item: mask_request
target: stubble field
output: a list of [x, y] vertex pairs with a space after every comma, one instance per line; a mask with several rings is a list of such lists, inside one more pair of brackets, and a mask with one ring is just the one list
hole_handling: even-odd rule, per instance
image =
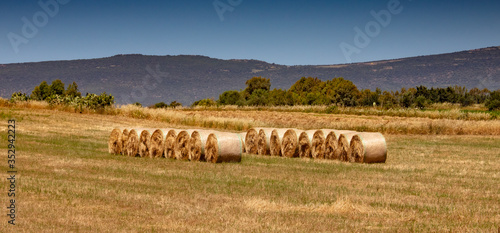
[[[0, 109], [1, 150], [4, 157], [0, 171], [7, 176], [7, 119], [16, 118], [16, 163], [18, 172], [16, 200], [18, 213], [15, 226], [7, 225], [7, 208], [1, 214], [1, 232], [15, 231], [20, 232], [54, 231], [133, 232], [137, 231], [256, 232], [403, 231], [483, 231], [496, 232], [500, 224], [500, 135], [422, 135], [410, 132], [387, 133], [388, 157], [386, 164], [353, 164], [334, 161], [266, 157], [244, 154], [240, 164], [216, 164], [185, 162], [167, 159], [149, 159], [110, 155], [107, 151], [107, 139], [113, 127], [131, 127], [138, 126], [162, 128], [172, 127], [185, 128], [196, 124], [191, 120], [174, 120], [187, 114], [199, 115], [200, 119], [217, 121], [217, 117], [231, 120], [226, 123], [236, 127], [224, 127], [223, 123], [211, 127], [235, 129], [256, 125], [286, 127], [288, 123], [299, 127], [303, 120], [292, 121], [297, 113], [279, 112], [263, 116], [262, 112], [213, 111], [207, 112], [180, 112], [164, 117], [131, 117], [126, 114], [112, 115], [84, 114], [42, 109], [4, 108]], [[349, 116], [309, 114], [304, 128], [326, 126], [328, 122], [338, 122], [346, 128], [356, 128], [356, 122], [378, 121], [382, 119], [373, 116], [342, 123]], [[1, 206], [8, 204], [6, 179], [0, 183]], [[418, 118], [413, 120], [401, 118], [400, 122], [410, 125], [431, 120]], [[468, 123], [475, 124], [498, 125], [498, 121]]]

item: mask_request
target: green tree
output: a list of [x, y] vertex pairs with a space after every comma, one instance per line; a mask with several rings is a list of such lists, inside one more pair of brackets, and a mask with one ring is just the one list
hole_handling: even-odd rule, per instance
[[490, 97], [488, 101], [485, 104], [486, 107], [491, 111], [496, 110], [500, 110], [500, 90], [498, 90], [490, 93]]
[[280, 106], [291, 105], [294, 103], [291, 103], [287, 97], [287, 92], [284, 90], [276, 88], [269, 92], [268, 103], [269, 105], [274, 106]]
[[169, 106], [169, 107], [176, 108], [180, 106], [182, 106], [182, 104], [177, 102], [178, 101], [172, 101]]
[[151, 107], [155, 109], [158, 108], [168, 108], [168, 105], [167, 104], [163, 102], [160, 102], [155, 104]]
[[56, 95], [63, 95], [65, 90], [65, 86], [63, 82], [61, 80], [57, 79], [51, 83], [51, 84], [49, 88], [50, 89], [50, 93], [49, 96]]
[[50, 91], [51, 92], [50, 86], [48, 85], [46, 81], [43, 81], [39, 84], [41, 85], [36, 86], [32, 92], [31, 97], [34, 100], [44, 100], [51, 95]]
[[427, 100], [424, 95], [420, 95], [415, 99], [415, 103], [416, 107], [421, 108], [419, 109], [424, 109], [427, 105]]
[[245, 97], [248, 97], [252, 95], [254, 91], [259, 90], [261, 89], [265, 91], [269, 91], [271, 86], [270, 79], [268, 79], [260, 77], [254, 77], [246, 81], [247, 88], [244, 91], [246, 95]]
[[242, 99], [240, 92], [234, 90], [232, 91], [227, 91], [222, 93], [219, 97], [218, 103], [222, 105], [237, 105]]
[[360, 93], [356, 86], [352, 82], [341, 77], [337, 78], [330, 80], [326, 81], [325, 86], [322, 91], [322, 92], [330, 102], [335, 104], [339, 104], [343, 106], [356, 106], [358, 97], [359, 97]]
[[263, 89], [257, 89], [259, 90], [255, 90], [249, 98], [248, 101], [248, 105], [255, 106], [264, 106], [268, 104], [269, 100], [268, 101], [269, 95], [269, 91], [267, 91]]
[[317, 78], [307, 77], [309, 78], [302, 77], [302, 78], [293, 84], [289, 90], [290, 91], [294, 93], [296, 93], [303, 97], [306, 97], [308, 93], [316, 92], [320, 92], [323, 88], [325, 84], [324, 82]]
[[78, 89], [78, 84], [77, 86], [76, 82], [71, 83], [73, 84], [69, 84], [69, 85], [66, 91], [65, 90], [65, 95], [71, 97], [81, 97], [81, 94]]

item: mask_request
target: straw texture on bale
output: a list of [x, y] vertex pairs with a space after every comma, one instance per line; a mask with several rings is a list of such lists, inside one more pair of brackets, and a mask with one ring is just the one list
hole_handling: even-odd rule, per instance
[[217, 163], [228, 162], [241, 162], [242, 147], [243, 147], [239, 136], [233, 133], [215, 132], [217, 133], [212, 133], [208, 136], [206, 146], [206, 153], [205, 157], [207, 162]]
[[338, 139], [341, 133], [351, 133], [355, 131], [341, 130], [331, 130], [327, 135], [325, 139], [325, 150], [324, 155], [325, 153], [325, 159], [338, 160], [340, 160], [339, 156], [338, 143]]
[[189, 160], [192, 161], [205, 161], [205, 148], [207, 139], [210, 134], [216, 132], [212, 130], [194, 130], [191, 135], [190, 139], [189, 140]]
[[242, 148], [242, 152], [245, 153], [246, 153], [245, 141], [246, 135], [247, 133], [245, 132], [241, 132], [243, 133], [238, 133], [239, 136], [241, 140], [242, 146], [243, 144]]
[[171, 129], [171, 130], [168, 131], [166, 136], [165, 137], [164, 148], [165, 146], [164, 153], [165, 158], [169, 158], [174, 159], [176, 158], [175, 153], [175, 143], [177, 135], [176, 130]]
[[139, 153], [140, 157], [151, 157], [150, 152], [151, 142], [151, 138], [152, 130], [143, 129], [139, 137], [140, 144], [139, 145]]
[[325, 129], [321, 129], [314, 132], [311, 143], [311, 154], [312, 158], [319, 159], [325, 159], [326, 138], [326, 137], [332, 130]]
[[271, 132], [270, 139], [270, 147], [269, 145], [270, 151], [270, 155], [273, 156], [282, 156], [282, 150], [281, 152], [282, 144], [282, 140], [285, 133], [288, 129], [275, 129]]
[[121, 137], [122, 131], [119, 129], [113, 129], [109, 137], [108, 144], [108, 150], [110, 154], [119, 154], [121, 153], [122, 145]]
[[175, 142], [175, 148], [174, 150], [176, 159], [181, 160], [189, 160], [189, 142], [190, 136], [188, 131], [184, 130], [177, 135]]
[[121, 136], [121, 138], [120, 138], [122, 143], [121, 146], [122, 146], [121, 150], [121, 154], [124, 155], [126, 155], [126, 150], [127, 142], [129, 134], [129, 130], [127, 129], [123, 129]]
[[285, 133], [282, 140], [282, 155], [285, 157], [293, 158], [294, 157], [298, 157], [298, 135], [300, 135], [303, 131], [298, 130], [294, 129], [290, 129], [285, 132]]
[[257, 154], [258, 152], [258, 146], [257, 142], [258, 138], [258, 130], [261, 130], [259, 129], [252, 128], [248, 130], [245, 137], [245, 149], [246, 153], [251, 154]]
[[138, 155], [139, 151], [139, 137], [137, 131], [134, 129], [132, 129], [129, 133], [128, 139], [126, 144], [127, 144], [126, 150], [127, 152], [126, 154], [129, 156], [134, 157]]
[[351, 132], [353, 133], [344, 133], [340, 134], [338, 141], [338, 156], [339, 160], [347, 162], [355, 162], [352, 160], [350, 146], [350, 142], [353, 136], [357, 134], [359, 134], [355, 132]]
[[154, 158], [160, 158], [164, 156], [164, 152], [165, 148], [164, 144], [165, 140], [164, 139], [168, 130], [156, 129], [151, 136], [150, 156]]
[[387, 156], [387, 147], [386, 142], [384, 136], [380, 133], [359, 133], [361, 134], [354, 135], [350, 142], [351, 156], [354, 162], [361, 163], [385, 163]]
[[270, 155], [270, 138], [271, 134], [274, 129], [260, 129], [259, 131], [257, 143], [258, 147], [258, 155]]
[[299, 136], [299, 142], [298, 147], [299, 153], [299, 157], [304, 158], [311, 158], [311, 143], [313, 138], [313, 134], [317, 131], [313, 130], [309, 130], [307, 131], [303, 131]]

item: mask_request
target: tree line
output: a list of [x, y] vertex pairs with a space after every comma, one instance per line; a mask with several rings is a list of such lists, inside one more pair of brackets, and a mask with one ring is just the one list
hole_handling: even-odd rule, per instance
[[500, 109], [500, 90], [494, 91], [483, 89], [474, 88], [469, 90], [465, 87], [457, 86], [442, 88], [428, 88], [424, 86], [418, 86], [414, 88], [403, 88], [398, 91], [382, 91], [379, 87], [373, 91], [369, 89], [359, 90], [354, 83], [341, 77], [323, 81], [317, 78], [307, 77], [303, 77], [292, 85], [288, 90], [276, 89], [271, 89], [271, 84], [270, 79], [259, 77], [254, 77], [246, 81], [246, 89], [238, 91], [234, 90], [224, 92], [220, 95], [218, 100], [207, 99], [196, 101], [193, 106], [227, 105], [250, 106], [279, 106], [312, 105], [357, 106], [379, 106], [385, 108], [418, 108], [422, 109], [434, 103], [450, 103], [459, 104], [462, 106], [469, 106], [475, 104], [483, 104], [490, 110]]
[[68, 88], [65, 88], [65, 84], [60, 80], [56, 79], [49, 85], [46, 81], [42, 81], [39, 85], [34, 88], [30, 95], [26, 94], [27, 93], [16, 92], [12, 94], [10, 101], [15, 102], [32, 100], [39, 101], [45, 101], [52, 105], [64, 105], [69, 106], [81, 111], [85, 108], [97, 110], [114, 105], [114, 97], [105, 93], [105, 92], [99, 95], [91, 93], [87, 93], [84, 97], [78, 89], [78, 85], [74, 82], [68, 85]]

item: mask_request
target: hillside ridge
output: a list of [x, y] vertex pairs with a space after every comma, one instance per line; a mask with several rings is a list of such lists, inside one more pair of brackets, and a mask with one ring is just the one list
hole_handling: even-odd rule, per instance
[[351, 80], [361, 89], [374, 89], [378, 87], [384, 90], [394, 90], [422, 85], [430, 87], [444, 87], [457, 85], [469, 88], [477, 87], [495, 90], [500, 88], [500, 46], [451, 53], [358, 63], [323, 65], [300, 65], [288, 66], [251, 59], [232, 59], [224, 60], [201, 55], [165, 55], [120, 54], [102, 58], [5, 64], [0, 64], [0, 97], [9, 98], [12, 93], [18, 91], [30, 93], [34, 87], [44, 80], [50, 82], [55, 79], [61, 79], [66, 85], [76, 80], [82, 93], [97, 93], [106, 92], [115, 96], [118, 104], [139, 102], [146, 105], [162, 102], [178, 101], [186, 105], [203, 98], [217, 98], [223, 92], [229, 90], [239, 90], [245, 88], [245, 81], [255, 76], [271, 78], [272, 88], [287, 89], [301, 77], [317, 77], [324, 80], [340, 77]]

